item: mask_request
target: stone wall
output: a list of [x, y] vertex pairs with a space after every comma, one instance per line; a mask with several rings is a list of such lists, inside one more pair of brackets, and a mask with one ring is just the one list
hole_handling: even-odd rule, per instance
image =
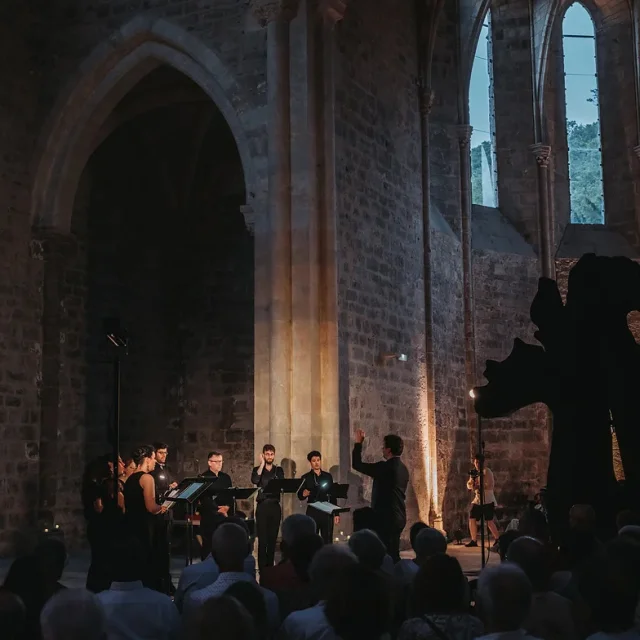
[[[534, 328], [529, 317], [529, 308], [537, 290], [539, 267], [537, 259], [521, 255], [484, 251], [474, 251], [474, 289], [476, 308], [475, 314], [478, 376], [481, 382], [486, 359], [502, 360], [510, 354], [515, 337], [536, 344], [533, 334]], [[507, 418], [483, 421], [483, 439], [485, 446], [487, 465], [494, 471], [498, 502], [506, 506], [530, 498], [546, 483], [549, 437], [545, 407], [536, 405], [521, 410]]]
[[[426, 479], [426, 444], [423, 438], [426, 427], [426, 371], [424, 357], [424, 307], [419, 119], [415, 80], [415, 29], [410, 4], [379, 0], [374, 3], [356, 2], [349, 5], [349, 17], [337, 28], [336, 93], [336, 162], [338, 235], [339, 321], [341, 406], [343, 429], [365, 428], [367, 435], [366, 458], [379, 460], [381, 439], [388, 432], [400, 433], [406, 444], [405, 460], [412, 474], [409, 502], [409, 521], [414, 521], [420, 515], [428, 517], [429, 504], [416, 505], [416, 491], [424, 500]], [[381, 353], [407, 353], [408, 362], [391, 360], [384, 364], [377, 362]], [[370, 498], [369, 483], [365, 481], [365, 498]]]
[[33, 70], [40, 57], [31, 48], [38, 36], [34, 18], [27, 3], [7, 1], [0, 8], [0, 71], [3, 80], [0, 95], [0, 137], [3, 151], [0, 157], [0, 437], [0, 554], [13, 542], [11, 532], [32, 523], [35, 512], [30, 507], [37, 503], [39, 466], [40, 411], [39, 400], [42, 364], [42, 334], [40, 323], [42, 308], [42, 252], [40, 243], [30, 243], [29, 196], [29, 163], [37, 127], [36, 108], [40, 75]]

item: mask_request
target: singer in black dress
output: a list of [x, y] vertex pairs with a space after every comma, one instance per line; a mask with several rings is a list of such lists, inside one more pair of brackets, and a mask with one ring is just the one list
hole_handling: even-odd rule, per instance
[[161, 590], [162, 578], [163, 559], [157, 558], [155, 552], [157, 547], [154, 534], [156, 530], [155, 521], [156, 516], [166, 512], [166, 508], [156, 504], [155, 483], [153, 477], [150, 473], [155, 465], [153, 448], [149, 446], [142, 446], [135, 450], [132, 455], [133, 460], [136, 465], [136, 470], [127, 480], [124, 487], [125, 510], [125, 526], [128, 535], [132, 537], [139, 543], [143, 558], [144, 571], [143, 580], [144, 585], [157, 590]]

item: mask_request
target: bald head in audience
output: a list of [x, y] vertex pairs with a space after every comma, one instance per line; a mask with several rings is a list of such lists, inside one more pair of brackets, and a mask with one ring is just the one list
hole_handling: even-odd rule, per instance
[[69, 589], [58, 593], [51, 598], [44, 607], [40, 616], [43, 640], [106, 640], [107, 634], [105, 614], [100, 603], [94, 594], [84, 589]]
[[514, 564], [504, 563], [495, 567], [491, 567], [484, 570], [479, 577], [477, 601], [486, 629], [490, 633], [517, 631], [521, 629], [528, 615], [532, 599], [532, 589], [530, 581], [522, 570]]

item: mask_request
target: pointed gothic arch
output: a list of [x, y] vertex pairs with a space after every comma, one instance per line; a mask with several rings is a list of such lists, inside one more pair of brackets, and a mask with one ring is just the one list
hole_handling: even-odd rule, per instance
[[70, 226], [73, 203], [79, 180], [93, 147], [94, 136], [118, 102], [145, 76], [160, 65], [169, 65], [192, 80], [210, 97], [225, 119], [235, 139], [243, 167], [248, 204], [255, 198], [261, 200], [265, 182], [258, 177], [248, 138], [252, 110], [237, 111], [236, 105], [252, 104], [250, 97], [235, 80], [216, 54], [201, 41], [181, 28], [165, 20], [155, 20], [139, 17], [126, 24], [94, 50], [84, 61], [62, 94], [41, 136], [35, 165], [30, 207], [32, 225], [67, 232]]

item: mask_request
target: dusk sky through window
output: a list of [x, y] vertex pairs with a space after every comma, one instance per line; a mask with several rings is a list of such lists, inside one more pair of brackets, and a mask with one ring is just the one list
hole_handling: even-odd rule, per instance
[[[593, 23], [586, 9], [580, 3], [575, 3], [567, 11], [563, 26], [567, 100], [567, 111], [571, 118], [580, 124], [592, 123], [598, 120], [597, 104], [586, 100], [592, 97], [591, 90], [597, 86], [593, 39], [594, 33]], [[472, 148], [490, 139], [490, 123], [489, 104], [490, 81], [488, 61], [489, 20], [485, 20], [479, 37], [471, 75], [470, 90], [470, 123], [473, 127]], [[569, 38], [565, 36], [589, 36], [589, 38]]]

